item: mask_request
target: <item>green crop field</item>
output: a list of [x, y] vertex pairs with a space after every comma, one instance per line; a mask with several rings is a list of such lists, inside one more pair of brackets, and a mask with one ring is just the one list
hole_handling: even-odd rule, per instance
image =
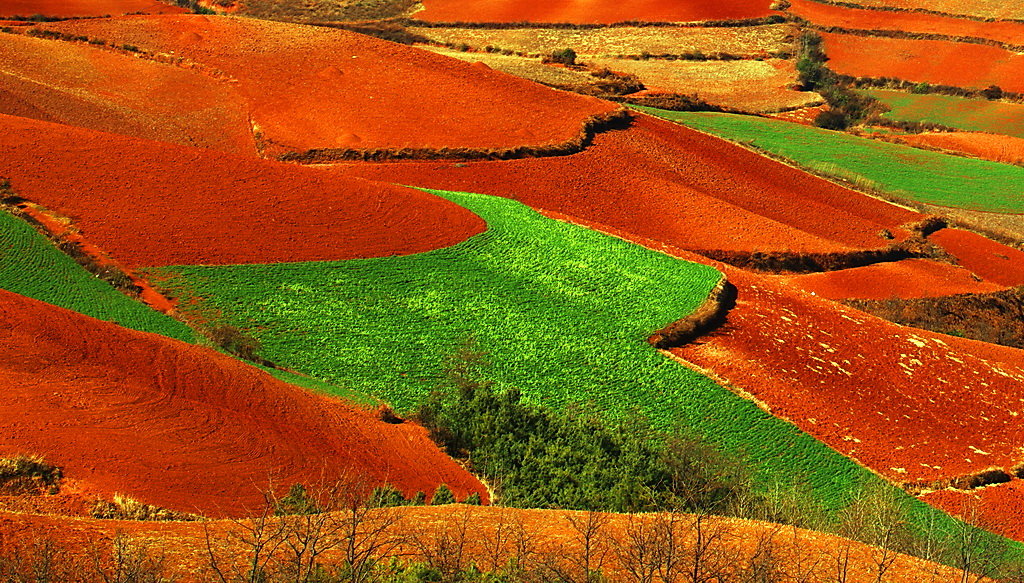
[[1024, 104], [1008, 103], [933, 94], [913, 94], [904, 92], [887, 90], [869, 90], [865, 92], [890, 107], [890, 111], [882, 116], [891, 120], [934, 123], [965, 130], [993, 133], [1024, 138]]
[[85, 270], [24, 221], [0, 210], [0, 288], [100, 319], [115, 322], [128, 328], [155, 333], [186, 341], [194, 341], [194, 334], [187, 326], [128, 297]]
[[721, 277], [715, 269], [676, 259], [588, 229], [551, 220], [516, 202], [482, 195], [438, 193], [482, 215], [490, 230], [451, 248], [410, 256], [334, 262], [225, 266], [178, 266], [147, 269], [162, 288], [186, 300], [198, 299], [198, 316], [224, 315], [229, 323], [246, 328], [263, 342], [265, 357], [340, 386], [374, 394], [407, 411], [440, 381], [444, 359], [468, 335], [489, 352], [490, 376], [500, 388], [517, 387], [529, 401], [555, 407], [577, 402], [610, 414], [640, 411], [662, 428], [677, 424], [692, 427], [725, 450], [744, 453], [755, 467], [760, 485], [803, 478], [825, 505], [836, 508], [857, 485], [876, 477], [812, 438], [697, 373], [661, 355], [645, 341], [650, 332], [693, 311]]
[[992, 162], [947, 155], [768, 118], [714, 113], [675, 112], [648, 108], [636, 108], [643, 111], [726, 139], [745, 144], [791, 161], [796, 165], [886, 193], [891, 197], [949, 207], [1004, 213], [1024, 213], [1024, 168]]

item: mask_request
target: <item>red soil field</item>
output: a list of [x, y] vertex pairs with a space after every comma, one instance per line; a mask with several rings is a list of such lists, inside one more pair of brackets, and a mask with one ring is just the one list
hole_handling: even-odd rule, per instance
[[639, 114], [631, 129], [600, 133], [584, 152], [562, 157], [462, 164], [444, 163], [339, 164], [333, 167], [336, 171], [385, 181], [443, 189], [486, 193], [516, 199], [535, 208], [558, 211], [577, 218], [614, 227], [686, 249], [744, 251], [793, 251], [822, 252], [881, 247], [887, 242], [877, 236], [882, 228], [902, 232], [897, 226], [919, 218], [917, 214], [865, 196], [817, 178], [714, 137], [668, 122]]
[[851, 269], [794, 276], [786, 276], [781, 279], [806, 291], [828, 299], [872, 299], [937, 297], [964, 293], [988, 293], [1003, 290], [1004, 286], [982, 281], [974, 274], [965, 268], [923, 259], [910, 259], [902, 261], [882, 263]]
[[[527, 549], [535, 547], [539, 555], [527, 559], [523, 567], [533, 567], [536, 560], [577, 558], [583, 546], [568, 519], [586, 520], [584, 513], [555, 510], [521, 510], [512, 508], [449, 505], [433, 507], [406, 507], [377, 511], [370, 515], [374, 520], [385, 512], [399, 520], [388, 532], [402, 538], [428, 540], [447, 535], [452, 541], [465, 541], [463, 560], [489, 572], [496, 559], [503, 568], [521, 536]], [[79, 519], [0, 512], [0, 552], [35, 539], [55, 538], [58, 545], [81, 549], [96, 541], [108, 546], [119, 531], [135, 540], [157, 545], [172, 565], [181, 566], [182, 582], [203, 581], [206, 568], [204, 525], [184, 522], [137, 522], [114, 520]], [[849, 548], [850, 564], [847, 583], [868, 583], [876, 580], [874, 561], [879, 556], [867, 545], [824, 533], [761, 522], [719, 517], [706, 518], [703, 526], [724, 544], [712, 540], [708, 548], [729, 553], [733, 564], [743, 564], [755, 551], [759, 541], [769, 541], [778, 561], [790, 572], [798, 571], [814, 573], [807, 581], [823, 582], [834, 578], [834, 556]], [[618, 541], [628, 546], [627, 534], [630, 524], [655, 523], [657, 515], [611, 515], [592, 540], [605, 572], [615, 581], [631, 580], [624, 571], [621, 560], [613, 550]], [[959, 574], [953, 569], [906, 555], [896, 555], [884, 579], [893, 583], [958, 580]], [[691, 517], [683, 514], [679, 526], [684, 532], [679, 548], [687, 555], [694, 542]], [[204, 523], [219, 543], [226, 532], [238, 529], [224, 520]], [[420, 558], [416, 549], [407, 544], [411, 560]], [[328, 551], [324, 557], [332, 561], [337, 551]], [[464, 523], [465, 535], [456, 534]]]
[[1010, 286], [1024, 285], [1024, 252], [1009, 247], [995, 242], [974, 233], [955, 229], [942, 229], [928, 238], [956, 258], [958, 264], [987, 280], [1001, 285]]
[[892, 480], [906, 482], [954, 478], [992, 468], [1011, 468], [1022, 462], [1018, 446], [1024, 438], [1019, 416], [1024, 410], [1024, 351], [902, 327], [801, 291], [774, 279], [726, 267], [726, 275], [739, 289], [737, 305], [729, 314], [725, 328], [695, 343], [672, 351], [676, 356], [740, 387], [771, 412]]
[[479, 0], [471, 4], [456, 0], [423, 0], [424, 10], [414, 14], [413, 18], [435, 22], [474, 22], [497, 23], [522, 22], [594, 24], [607, 24], [628, 21], [667, 22], [739, 19], [763, 17], [774, 13], [770, 8], [772, 0], [601, 0], [595, 1], [573, 0], [550, 0], [543, 2], [528, 0]]
[[[178, 55], [229, 76], [247, 103], [266, 156], [321, 149], [413, 149], [468, 148], [488, 150], [559, 145], [579, 139], [584, 124], [597, 115], [613, 112], [620, 106], [590, 97], [553, 90], [523, 79], [425, 51], [342, 30], [229, 17], [190, 15], [70, 21], [44, 25], [51, 29], [132, 44], [144, 50]], [[164, 87], [160, 95], [180, 90], [173, 85]]]
[[336, 174], [316, 169], [124, 137], [0, 114], [0, 177], [8, 178], [17, 194], [74, 220], [84, 237], [129, 267], [181, 264], [227, 264], [330, 260], [410, 254], [453, 245], [486, 229], [484, 221], [458, 205], [418, 190], [355, 179], [340, 179]]
[[1024, 56], [993, 46], [942, 41], [897, 39], [826, 33], [822, 33], [825, 51], [829, 57], [828, 66], [837, 73], [857, 77], [891, 77], [914, 82], [924, 82], [980, 89], [995, 84], [1008, 91], [1024, 92]]
[[855, 9], [819, 3], [812, 0], [790, 0], [790, 12], [820, 26], [867, 30], [890, 30], [911, 33], [920, 33], [983, 38], [1013, 45], [1024, 45], [1024, 23], [1009, 21], [983, 22], [922, 13], [885, 11], [865, 9]]
[[244, 101], [233, 87], [197, 72], [144, 60], [80, 43], [70, 43], [6, 34], [0, 36], [0, 113], [15, 115], [137, 137], [256, 156], [256, 149]]
[[0, 290], [0, 346], [6, 356], [0, 366], [0, 379], [5, 397], [0, 404], [0, 455], [39, 454], [94, 492], [121, 493], [161, 507], [216, 516], [239, 515], [258, 505], [269, 480], [279, 486], [335, 479], [346, 472], [357, 473], [376, 484], [391, 483], [410, 495], [446, 482], [459, 497], [475, 491], [487, 495], [482, 485], [430, 442], [425, 429], [412, 423], [386, 424], [372, 411], [359, 409], [276, 380], [268, 374], [210, 349], [128, 329]]
[[189, 12], [186, 8], [156, 0], [0, 0], [0, 17], [42, 15], [56, 17], [118, 16], [126, 14], [179, 14]]
[[1021, 508], [1024, 503], [1024, 480], [1013, 480], [1006, 483], [985, 487], [968, 492], [956, 490], [941, 490], [923, 495], [920, 499], [955, 516], [971, 518], [986, 529], [1019, 541], [1024, 541], [1024, 526], [1020, 519]]
[[1024, 164], [1024, 138], [977, 132], [937, 132], [905, 135], [899, 136], [899, 140], [909, 145], [926, 149], [935, 149], [1003, 163], [1018, 164]]

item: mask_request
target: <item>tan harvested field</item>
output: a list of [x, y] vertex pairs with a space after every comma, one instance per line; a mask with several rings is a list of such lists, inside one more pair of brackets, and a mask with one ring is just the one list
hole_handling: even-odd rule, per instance
[[85, 44], [38, 39], [22, 35], [2, 34], [0, 38], [0, 113], [188, 146], [216, 149], [236, 154], [256, 156], [256, 148], [244, 100], [232, 85], [217, 81], [196, 71], [140, 59], [128, 54], [103, 49]]
[[694, 94], [712, 104], [755, 113], [766, 113], [821, 104], [822, 100], [817, 93], [792, 90], [797, 78], [793, 62], [788, 60], [690, 61], [604, 59], [587, 59], [587, 63], [595, 67], [606, 67], [616, 72], [636, 75], [649, 90], [671, 93]]
[[437, 47], [423, 47], [438, 54], [472, 63], [482, 63], [492, 69], [548, 85], [560, 86], [584, 85], [593, 83], [595, 78], [587, 73], [576, 71], [560, 66], [544, 64], [541, 59], [482, 52], [467, 52]]
[[409, 31], [442, 43], [465, 44], [475, 48], [493, 47], [531, 54], [545, 54], [557, 49], [572, 48], [580, 55], [591, 56], [639, 55], [645, 51], [651, 54], [681, 54], [699, 51], [706, 54], [725, 53], [747, 56], [759, 56], [792, 50], [792, 43], [795, 33], [792, 25], [780, 24], [751, 27], [615, 27], [592, 29], [494, 29], [410, 27]]
[[963, 15], [983, 18], [1002, 19], [1024, 19], [1024, 4], [1014, 0], [852, 0], [852, 3], [869, 8], [883, 8], [916, 9], [939, 12], [952, 15]]

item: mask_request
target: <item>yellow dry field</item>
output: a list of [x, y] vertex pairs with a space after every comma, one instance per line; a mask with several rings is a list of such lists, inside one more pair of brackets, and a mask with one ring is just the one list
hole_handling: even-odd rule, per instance
[[796, 72], [792, 61], [773, 59], [761, 61], [752, 60], [738, 61], [688, 61], [601, 59], [586, 59], [587, 64], [597, 68], [606, 67], [616, 72], [636, 75], [649, 90], [690, 95], [694, 94], [712, 104], [754, 113], [767, 113], [820, 104], [822, 99], [817, 93], [796, 91], [791, 88], [796, 83]]
[[725, 53], [751, 57], [792, 51], [795, 29], [787, 24], [747, 27], [696, 28], [692, 27], [613, 27], [593, 29], [487, 29], [410, 27], [408, 31], [441, 43], [464, 44], [477, 49], [489, 46], [535, 55], [546, 54], [558, 49], [571, 48], [582, 56], [594, 56], [639, 55], [645, 51], [653, 55], [666, 54], [676, 55], [698, 51], [706, 54]]
[[906, 9], [922, 9], [954, 15], [962, 15], [996, 19], [1024, 19], [1024, 3], [1017, 0], [853, 0], [853, 3], [869, 8], [881, 8], [892, 7]]
[[512, 55], [508, 56], [499, 54], [475, 52], [466, 52], [436, 47], [424, 46], [423, 48], [442, 55], [473, 63], [483, 63], [492, 69], [538, 82], [546, 85], [563, 86], [589, 84], [593, 82], [595, 78], [586, 73], [574, 71], [563, 67], [543, 64], [539, 58], [529, 58]]

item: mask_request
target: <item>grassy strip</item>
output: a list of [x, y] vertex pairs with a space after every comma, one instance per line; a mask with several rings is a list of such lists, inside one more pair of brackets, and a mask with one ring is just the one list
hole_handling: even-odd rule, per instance
[[883, 118], [892, 120], [940, 124], [957, 129], [993, 133], [1024, 138], [1024, 104], [1018, 104], [933, 94], [918, 94], [886, 90], [868, 90], [867, 93], [889, 107], [890, 111], [883, 114]]
[[[619, 419], [638, 412], [657, 428], [689, 427], [720, 450], [741, 454], [750, 463], [758, 489], [801, 481], [827, 509], [838, 510], [861, 485], [878, 481], [874, 475], [805, 434], [703, 376], [660, 355], [645, 341], [652, 332], [694, 310], [722, 277], [709, 267], [689, 263], [583, 228], [550, 220], [515, 202], [481, 195], [438, 193], [483, 216], [491, 229], [455, 247], [411, 256], [337, 262], [210, 267], [179, 266], [147, 269], [178, 297], [198, 300], [198, 316], [225, 315], [231, 324], [247, 327], [262, 342], [268, 358], [342, 386], [379, 395], [403, 410], [411, 409], [444, 380], [444, 362], [462, 339], [472, 336], [491, 362], [488, 373], [497, 392], [516, 391], [528, 402], [554, 408], [577, 404]], [[919, 516], [945, 516], [910, 500]]]
[[859, 186], [872, 189], [895, 198], [941, 206], [1000, 213], [1024, 213], [1024, 197], [1013, 193], [1024, 192], [1024, 168], [992, 162], [947, 155], [767, 118], [714, 113], [673, 112], [648, 108], [637, 108], [649, 113], [727, 139], [757, 148], [815, 172], [854, 183]]
[[195, 341], [195, 335], [187, 326], [126, 296], [107, 283], [95, 277], [80, 266], [70, 257], [61, 252], [48, 240], [25, 222], [5, 212], [0, 212], [0, 288], [100, 319], [110, 321], [132, 329], [155, 333], [185, 341]]

